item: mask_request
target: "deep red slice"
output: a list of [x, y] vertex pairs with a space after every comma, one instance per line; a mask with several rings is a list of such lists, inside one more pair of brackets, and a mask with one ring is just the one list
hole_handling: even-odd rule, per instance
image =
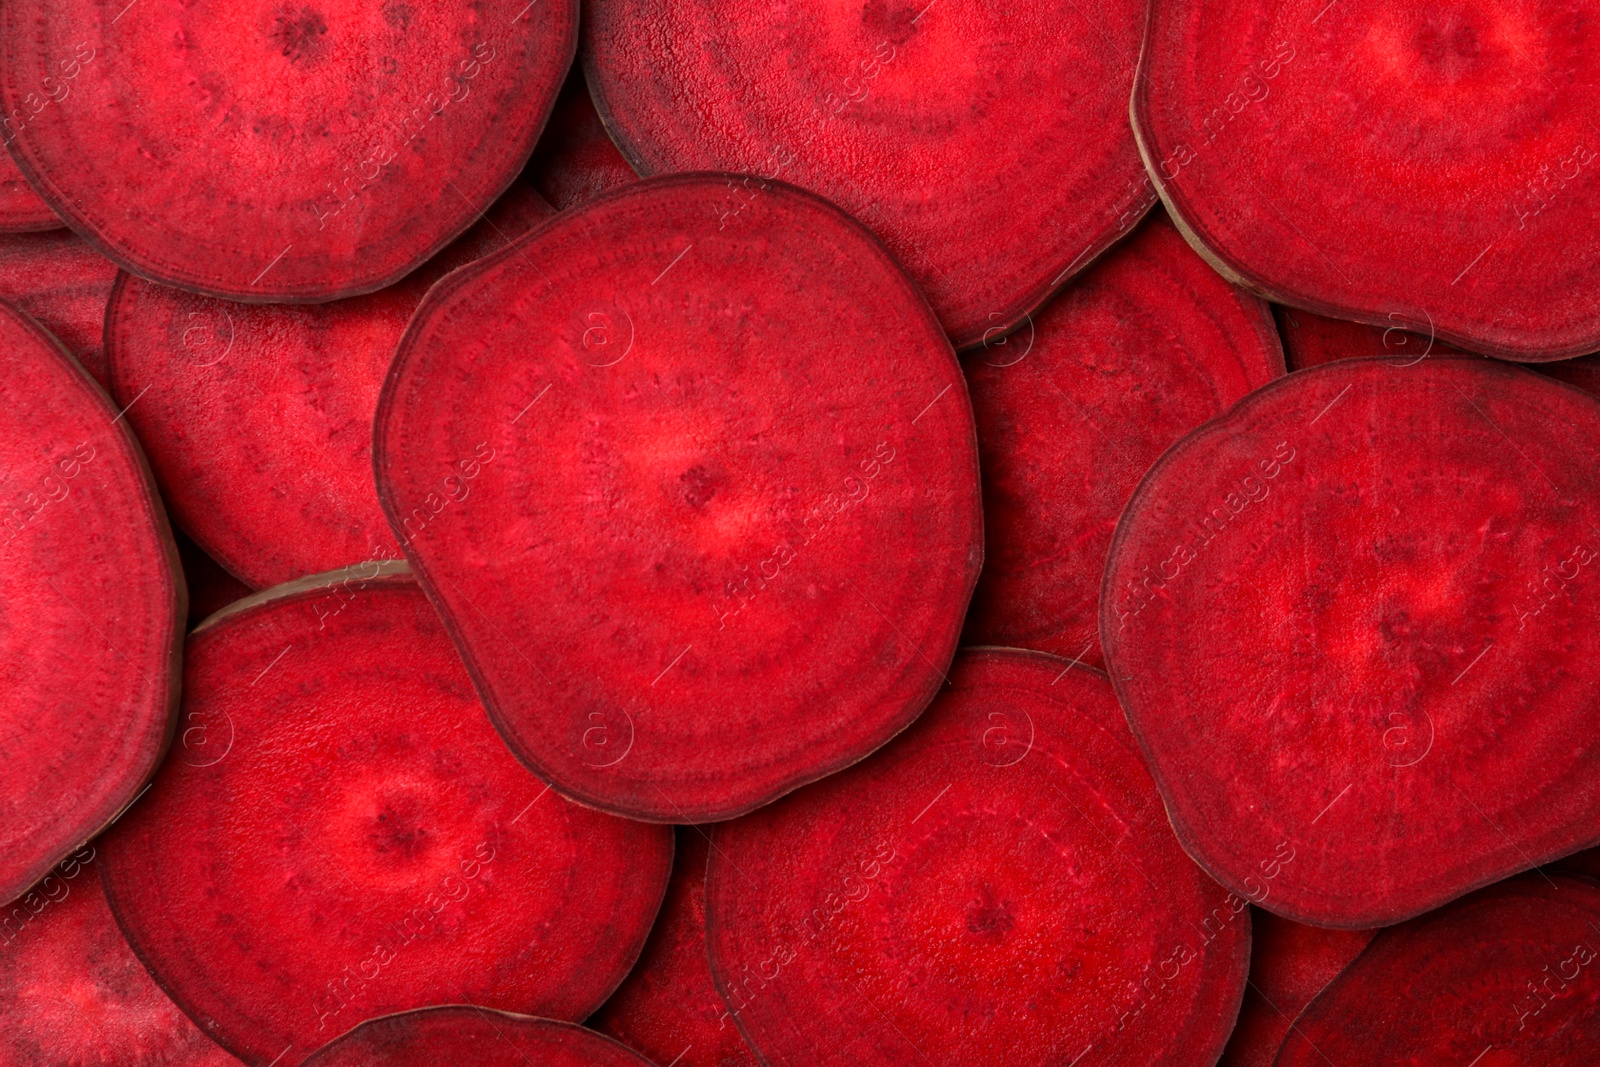
[[1123, 515], [1110, 555], [1102, 599], [1101, 634], [1111, 675], [1186, 849], [1224, 885], [1246, 892], [1279, 841], [1297, 853], [1262, 905], [1287, 917], [1330, 927], [1369, 928], [1406, 919], [1489, 882], [1600, 840], [1600, 770], [1586, 749], [1600, 722], [1600, 662], [1583, 652], [1576, 637], [1600, 622], [1600, 404], [1579, 390], [1495, 361], [1456, 357], [1404, 363], [1381, 357], [1340, 361], [1274, 382], [1173, 447], [1149, 473]]
[[1555, 867], [1568, 873], [1581, 874], [1593, 878], [1600, 879], [1600, 848], [1594, 848], [1580, 852], [1556, 862]]
[[1273, 309], [1282, 339], [1284, 351], [1290, 369], [1297, 370], [1330, 362], [1337, 359], [1382, 355], [1401, 363], [1433, 356], [1463, 354], [1461, 350], [1422, 333], [1412, 332], [1410, 324], [1396, 323], [1386, 327], [1328, 318], [1295, 308], [1277, 305]]
[[410, 576], [373, 563], [364, 573], [309, 578], [247, 600], [198, 629], [189, 641], [180, 740], [145, 799], [103, 839], [104, 878], [113, 910], [136, 951], [172, 998], [217, 1041], [251, 1064], [297, 1065], [319, 1046], [368, 1017], [453, 1001], [581, 1019], [609, 995], [636, 959], [665, 890], [673, 848], [669, 831], [612, 818], [561, 800], [517, 763], [494, 735], [437, 618]]
[[64, 228], [49, 233], [21, 233], [0, 237], [0, 296], [38, 321], [65, 346], [103, 388], [110, 388], [103, 344], [103, 330], [108, 298], [118, 273], [115, 265]]
[[[0, 151], [0, 233], [16, 233], [33, 232], [63, 228], [64, 224], [51, 208], [33, 190], [7, 151]], [[9, 145], [10, 139], [0, 132], [0, 137]]]
[[1600, 83], [1600, 62], [1586, 45], [1588, 30], [1581, 8], [1535, 3], [1487, 6], [1463, 3], [1399, 6], [1379, 0], [1348, 0], [1330, 5], [1282, 0], [1229, 0], [1204, 6], [1175, 0], [1153, 0], [1132, 101], [1133, 123], [1146, 164], [1170, 210], [1226, 275], [1272, 299], [1334, 317], [1407, 328], [1482, 353], [1520, 360], [1558, 359], [1600, 349], [1600, 234], [1592, 224], [1600, 145], [1588, 113]]
[[740, 1028], [766, 1063], [863, 1065], [929, 1063], [1019, 1067], [1044, 1064], [1213, 1065], [1228, 1035], [1244, 989], [1250, 942], [1248, 904], [1218, 887], [1182, 854], [1103, 674], [1048, 655], [989, 648], [958, 656], [949, 685], [924, 717], [873, 760], [714, 831], [706, 890], [708, 941], [713, 976]]
[[549, 121], [529, 163], [528, 173], [535, 187], [557, 209], [564, 210], [610, 189], [636, 181], [638, 176], [613, 143], [595, 108], [581, 67], [575, 65], [557, 99]]
[[519, 182], [466, 235], [398, 285], [367, 295], [316, 306], [250, 305], [199, 296], [123, 274], [104, 319], [115, 395], [144, 444], [177, 522], [229, 570], [257, 589], [364, 560], [398, 559], [401, 554], [382, 514], [372, 482], [371, 425], [383, 379], [405, 325], [431, 285], [451, 270], [504, 246], [554, 212], [531, 188]]
[[1575, 386], [1592, 394], [1600, 395], [1600, 354], [1567, 360], [1538, 364], [1535, 369], [1548, 376]]
[[[1139, 220], [1156, 200], [1125, 118], [1145, 6], [1140, 0], [1110, 0], [1091, 9], [1029, 0], [1000, 6], [967, 0], [882, 0], [825, 8], [776, 7], [761, 0], [587, 0], [582, 61], [598, 108], [619, 148], [641, 174], [717, 169], [793, 182], [837, 203], [881, 236], [926, 294], [957, 347], [970, 347], [1009, 331]], [[732, 225], [757, 185], [731, 183], [718, 210]]]
[[1266, 304], [1229, 286], [1192, 251], [1165, 218], [1154, 218], [1043, 310], [1031, 326], [964, 359], [977, 422], [983, 472], [987, 557], [963, 636], [968, 643], [1026, 647], [1101, 664], [1097, 635], [1099, 585], [1116, 520], [1143, 474], [1166, 447], [1255, 388], [1284, 373], [1283, 355]]
[[0, 1002], [5, 1005], [5, 1026], [0, 1029], [0, 1067], [96, 1067], [105, 1063], [125, 1067], [239, 1067], [239, 1061], [209, 1039], [163, 994], [126, 943], [106, 904], [92, 847], [87, 847], [48, 877], [21, 904], [11, 906], [0, 933]]
[[718, 219], [727, 178], [698, 174], [634, 183], [560, 215], [516, 246], [458, 272], [433, 289], [405, 334], [381, 400], [374, 437], [379, 495], [391, 524], [456, 639], [502, 736], [538, 774], [585, 803], [637, 818], [679, 822], [727, 819], [865, 756], [917, 717], [942, 682], [982, 558], [975, 429], [960, 369], [926, 304], [873, 237], [827, 203], [782, 183], [769, 183], [734, 222]]
[[188, 628], [192, 629], [206, 618], [232, 603], [249, 595], [251, 590], [227, 571], [202, 549], [181, 532], [175, 532], [175, 538], [189, 592]]
[[527, 161], [575, 52], [578, 0], [444, 0], [438, 3], [369, 5], [350, 0], [243, 0], [223, 5], [194, 5], [183, 0], [147, 0], [113, 13], [97, 0], [15, 0], [0, 9], [0, 86], [12, 154], [33, 185], [69, 225], [126, 269], [158, 282], [249, 302], [317, 302], [364, 293], [392, 284], [444, 247], [506, 189]]
[[736, 1023], [714, 985], [708, 965], [705, 920], [705, 882], [708, 852], [706, 831], [698, 827], [678, 827], [673, 875], [657, 922], [635, 968], [604, 1006], [586, 1024], [619, 1040], [662, 1064], [675, 1063], [682, 1067], [756, 1067], [758, 1060], [738, 1031]]
[[393, 1015], [363, 1024], [307, 1061], [308, 1067], [558, 1067], [654, 1067], [643, 1056], [607, 1037], [573, 1024], [468, 1006], [442, 1006]]
[[1406, 925], [1380, 932], [1366, 951], [1321, 993], [1296, 1021], [1297, 1037], [1279, 1052], [1276, 1067], [1325, 1067], [1330, 1064], [1468, 1065], [1477, 1067], [1572, 1067], [1600, 1062], [1600, 905], [1600, 885], [1584, 879], [1530, 875], [1495, 886]]
[[0, 534], [0, 671], [5, 679], [0, 714], [0, 904], [11, 901], [48, 873], [57, 862], [108, 824], [133, 798], [153, 772], [172, 733], [187, 595], [176, 550], [140, 448], [107, 397], [51, 337], [34, 322], [0, 300]]

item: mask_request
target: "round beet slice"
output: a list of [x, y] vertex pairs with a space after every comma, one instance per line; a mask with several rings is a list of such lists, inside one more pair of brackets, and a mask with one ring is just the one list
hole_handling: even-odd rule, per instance
[[1370, 945], [1295, 1021], [1295, 1034], [1277, 1055], [1276, 1067], [1323, 1067], [1327, 1064], [1385, 1064], [1576, 1067], [1600, 1060], [1600, 890], [1600, 884], [1583, 879], [1529, 875], [1502, 883], [1401, 927], [1380, 932]]
[[670, 831], [617, 819], [570, 804], [521, 767], [494, 735], [438, 619], [402, 564], [373, 565], [362, 575], [316, 576], [257, 595], [206, 621], [189, 640], [180, 741], [145, 798], [103, 841], [104, 878], [112, 908], [133, 946], [169, 995], [219, 1043], [250, 1063], [291, 1065], [364, 1019], [430, 1004], [462, 1002], [582, 1019], [610, 994], [637, 957], [665, 890], [673, 851]]
[[705, 920], [705, 884], [708, 850], [707, 831], [699, 827], [678, 827], [673, 876], [655, 926], [635, 968], [610, 999], [586, 1024], [623, 1042], [662, 1064], [674, 1063], [684, 1067], [757, 1067], [758, 1061], [739, 1032], [731, 1013], [715, 988], [708, 965]]
[[573, 0], [363, 4], [348, 0], [244, 0], [224, 5], [194, 5], [184, 0], [148, 0], [113, 13], [96, 0], [19, 0], [0, 9], [0, 84], [12, 154], [33, 185], [66, 222], [122, 267], [146, 278], [209, 295], [250, 302], [313, 303], [370, 292], [398, 281], [468, 227], [511, 184], [530, 154], [575, 52], [578, 4]]
[[1600, 840], [1600, 770], [1585, 749], [1600, 722], [1600, 666], [1575, 643], [1599, 619], [1600, 405], [1586, 393], [1523, 369], [1469, 356], [1398, 362], [1381, 357], [1339, 361], [1274, 382], [1173, 447], [1148, 474], [1119, 523], [1105, 575], [1100, 629], [1110, 673], [1186, 848], [1223, 884], [1245, 893], [1280, 841], [1297, 854], [1262, 905], [1295, 920], [1344, 929], [1385, 925], [1419, 914], [1474, 888]]
[[1383, 355], [1398, 363], [1434, 356], [1464, 354], [1461, 350], [1422, 333], [1413, 333], [1410, 326], [1395, 319], [1393, 325], [1384, 327], [1328, 318], [1298, 309], [1279, 305], [1273, 309], [1283, 342], [1284, 352], [1290, 369], [1299, 370], [1346, 358]]
[[712, 975], [744, 1035], [769, 1065], [959, 1063], [975, 1067], [1086, 1063], [1177, 1066], [1214, 1064], [1232, 1026], [1245, 984], [1250, 941], [1249, 906], [1208, 879], [1178, 847], [1104, 675], [1050, 655], [1006, 649], [977, 649], [957, 657], [948, 686], [921, 720], [870, 761], [714, 831], [705, 894]]
[[31, 187], [8, 152], [0, 151], [0, 233], [22, 233], [61, 229], [64, 225], [59, 217]]
[[711, 821], [734, 816], [864, 757], [916, 718], [944, 679], [983, 555], [975, 431], [960, 367], [926, 304], [874, 238], [828, 203], [775, 182], [730, 226], [718, 219], [725, 176], [686, 175], [635, 183], [561, 214], [514, 247], [455, 273], [431, 291], [403, 338], [381, 400], [374, 434], [378, 491], [390, 523], [451, 630], [503, 737], [526, 763], [569, 795], [608, 811], [655, 821]]
[[316, 306], [250, 305], [200, 296], [123, 274], [104, 319], [114, 393], [144, 444], [178, 524], [231, 572], [258, 589], [359, 561], [399, 558], [400, 552], [383, 516], [372, 484], [371, 424], [384, 376], [407, 321], [431, 285], [451, 270], [509, 243], [554, 212], [530, 187], [518, 183], [468, 233], [403, 282], [375, 293]]
[[187, 593], [170, 530], [139, 447], [107, 396], [37, 323], [0, 300], [0, 555], [0, 668], [5, 680], [0, 712], [0, 903], [10, 902], [116, 817], [148, 780], [170, 738], [176, 707]]
[[1600, 61], [1586, 48], [1587, 26], [1579, 8], [1536, 3], [1480, 7], [1464, 4], [1399, 6], [1374, 0], [1352, 0], [1328, 6], [1276, 0], [1229, 0], [1213, 5], [1153, 0], [1132, 101], [1132, 119], [1147, 168], [1187, 234], [1226, 275], [1278, 302], [1386, 328], [1396, 324], [1476, 352], [1520, 360], [1564, 358], [1600, 349], [1600, 234], [1592, 224], [1600, 145], [1588, 111], [1600, 84]]
[[401, 1013], [366, 1022], [306, 1061], [308, 1067], [570, 1067], [653, 1067], [649, 1060], [616, 1041], [575, 1024], [468, 1006], [449, 1005]]
[[557, 209], [562, 210], [590, 199], [610, 189], [636, 181], [638, 176], [611, 140], [595, 108], [581, 67], [575, 65], [555, 103], [550, 119], [529, 163], [528, 173], [539, 192]]
[[60, 229], [46, 233], [21, 233], [0, 237], [0, 296], [33, 318], [51, 332], [103, 388], [110, 388], [103, 343], [103, 332], [108, 298], [118, 274], [116, 266], [69, 231]]
[[1150, 220], [1040, 313], [1029, 327], [964, 359], [977, 422], [983, 474], [987, 559], [966, 624], [966, 642], [1027, 647], [1100, 665], [1097, 604], [1101, 575], [1118, 516], [1145, 471], [1168, 445], [1284, 371], [1282, 352], [1266, 304], [1229, 286], [1192, 251], [1164, 217]]
[[1005, 5], [876, 0], [831, 8], [779, 8], [760, 0], [586, 0], [582, 60], [601, 115], [621, 151], [641, 174], [719, 169], [756, 176], [729, 184], [717, 213], [732, 227], [773, 177], [811, 189], [843, 207], [882, 238], [916, 280], [959, 349], [1007, 333], [1137, 222], [1155, 201], [1125, 114], [1146, 6], [1138, 0], [1112, 0], [1091, 10], [1031, 0]]

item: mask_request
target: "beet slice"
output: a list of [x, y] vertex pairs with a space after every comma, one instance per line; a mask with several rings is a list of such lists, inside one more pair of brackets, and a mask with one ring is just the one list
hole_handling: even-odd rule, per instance
[[707, 880], [707, 936], [713, 976], [743, 1033], [768, 1064], [1025, 1064], [1212, 1065], [1228, 1037], [1245, 983], [1251, 933], [1247, 904], [1211, 882], [1183, 853], [1167, 825], [1157, 792], [1133, 744], [1104, 675], [1053, 656], [1007, 649], [983, 649], [958, 656], [949, 683], [924, 718], [872, 760], [714, 831]]
[[603, 192], [638, 180], [638, 176], [611, 140], [596, 110], [581, 68], [575, 65], [557, 99], [549, 121], [530, 162], [528, 172], [535, 187], [556, 209], [563, 210], [593, 198]]
[[66, 229], [45, 233], [21, 233], [0, 237], [0, 296], [39, 322], [56, 337], [103, 388], [110, 388], [102, 340], [107, 301], [118, 273], [115, 266]]
[[189, 592], [188, 628], [192, 629], [212, 614], [249, 595], [251, 590], [226, 570], [184, 534], [177, 532], [175, 538]]
[[1461, 350], [1423, 333], [1416, 333], [1399, 324], [1383, 327], [1329, 318], [1298, 309], [1278, 305], [1273, 308], [1282, 339], [1285, 355], [1290, 369], [1297, 370], [1320, 365], [1339, 359], [1383, 355], [1399, 363], [1434, 356], [1464, 354]]
[[660, 1064], [674, 1063], [682, 1067], [756, 1067], [759, 1061], [746, 1043], [714, 985], [708, 965], [705, 920], [705, 884], [708, 850], [707, 830], [697, 827], [678, 827], [673, 876], [655, 926], [634, 969], [612, 997], [586, 1024], [642, 1052]]
[[506, 245], [554, 212], [530, 187], [519, 183], [464, 237], [401, 283], [373, 294], [316, 306], [248, 305], [196, 295], [125, 275], [118, 284], [104, 325], [112, 366], [112, 390], [141, 438], [178, 523], [228, 570], [258, 589], [363, 560], [397, 559], [401, 555], [379, 507], [371, 476], [371, 424], [384, 376], [407, 321], [431, 285], [451, 270]]
[[[380, 500], [420, 579], [442, 613], [504, 738], [526, 763], [569, 795], [608, 811], [655, 821], [711, 821], [734, 816], [862, 758], [917, 717], [942, 681], [982, 559], [975, 430], [960, 369], [927, 306], [877, 241], [828, 203], [776, 182], [730, 227], [717, 219], [726, 177], [695, 174], [635, 183], [560, 215], [514, 247], [457, 272], [430, 291], [401, 343], [376, 416], [375, 455]], [[842, 358], [841, 338], [870, 338], [870, 358]]]
[[1491, 1067], [1539, 1064], [1565, 1067], [1600, 1062], [1600, 963], [1600, 884], [1579, 878], [1527, 876], [1499, 884], [1408, 924], [1380, 932], [1367, 949], [1296, 1020], [1297, 1037], [1279, 1052], [1276, 1067], [1323, 1067], [1327, 1064], [1454, 1064]]
[[48, 333], [26, 316], [0, 300], [0, 547], [0, 665], [6, 682], [0, 708], [0, 812], [0, 904], [15, 899], [75, 848], [95, 835], [133, 800], [158, 763], [174, 725], [186, 595], [178, 559], [162, 508], [136, 441], [106, 396]]
[[1262, 870], [1280, 841], [1299, 857], [1276, 880], [1262, 906], [1298, 921], [1343, 928], [1377, 927], [1418, 914], [1484, 884], [1600, 840], [1600, 771], [1583, 749], [1597, 725], [1600, 665], [1572, 642], [1600, 617], [1591, 576], [1599, 552], [1594, 523], [1600, 512], [1600, 404], [1577, 389], [1496, 361], [1458, 357], [1399, 363], [1382, 357], [1339, 361], [1274, 382], [1172, 448], [1150, 472], [1124, 513], [1107, 563], [1100, 630], [1112, 679], [1187, 850], [1223, 884], [1256, 897]]
[[524, 770], [499, 743], [437, 618], [402, 564], [374, 565], [360, 577], [317, 576], [260, 594], [207, 621], [189, 640], [181, 740], [144, 800], [103, 839], [104, 878], [112, 908], [134, 948], [169, 995], [219, 1043], [250, 1063], [299, 1064], [317, 1047], [367, 1018], [429, 1004], [463, 1001], [582, 1019], [609, 995], [636, 959], [664, 893], [671, 863], [671, 833], [661, 828], [626, 822], [568, 803]]
[[1568, 360], [1538, 364], [1533, 368], [1548, 376], [1575, 386], [1591, 394], [1600, 395], [1600, 354]]
[[964, 360], [979, 432], [988, 556], [967, 621], [964, 641], [1033, 648], [1099, 665], [1102, 661], [1097, 634], [1099, 583], [1117, 519], [1141, 477], [1165, 448], [1260, 385], [1284, 373], [1283, 355], [1266, 304], [1229, 286], [1194, 253], [1165, 218], [1153, 218], [1040, 313], [1031, 327]]
[[654, 1067], [644, 1057], [610, 1038], [573, 1024], [469, 1006], [451, 1005], [400, 1013], [364, 1023], [308, 1060], [308, 1067], [479, 1067]]
[[0, 1001], [6, 1005], [6, 1026], [0, 1029], [0, 1067], [67, 1067], [113, 1063], [121, 1067], [239, 1067], [239, 1061], [205, 1036], [161, 991], [128, 946], [107, 907], [91, 847], [86, 847], [50, 876], [7, 917], [0, 940]]
[[1125, 112], [1146, 5], [1138, 0], [1110, 0], [1092, 11], [1033, 0], [977, 10], [929, 3], [870, 3], [821, 9], [777, 8], [760, 0], [586, 0], [582, 59], [598, 110], [623, 154], [641, 174], [721, 169], [757, 176], [729, 184], [717, 212], [731, 227], [773, 177], [803, 186], [842, 206], [884, 240], [926, 294], [957, 347], [974, 346], [1008, 332], [1137, 222], [1156, 200], [1128, 126]]
[[32, 188], [8, 152], [0, 151], [0, 233], [27, 233], [64, 228], [64, 223]]
[[1580, 874], [1593, 878], [1600, 879], [1600, 848], [1592, 848], [1564, 858], [1555, 864], [1555, 868], [1567, 873]]
[[577, 0], [450, 2], [422, 5], [385, 3], [379, 11], [349, 0], [319, 0], [291, 5], [265, 0], [200, 6], [164, 0], [109, 14], [98, 0], [15, 0], [0, 9], [0, 89], [17, 164], [60, 217], [123, 268], [150, 279], [214, 296], [249, 302], [319, 302], [378, 290], [399, 280], [461, 234], [510, 184], [526, 163], [575, 53]]

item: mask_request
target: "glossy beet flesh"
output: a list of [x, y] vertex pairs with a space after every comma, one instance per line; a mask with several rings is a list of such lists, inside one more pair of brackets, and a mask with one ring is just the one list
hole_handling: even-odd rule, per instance
[[118, 273], [114, 265], [69, 231], [62, 229], [46, 233], [29, 233], [0, 236], [0, 297], [38, 321], [73, 355], [102, 388], [110, 389], [103, 344], [103, 331], [107, 302]]
[[1600, 619], [1594, 515], [1600, 514], [1600, 404], [1579, 390], [1495, 361], [1457, 357], [1403, 363], [1381, 358], [1340, 361], [1274, 382], [1174, 447], [1150, 472], [1120, 522], [1105, 578], [1101, 623], [1109, 670], [1186, 849], [1225, 885], [1247, 893], [1278, 841], [1288, 842], [1299, 856], [1262, 905], [1297, 921], [1346, 928], [1376, 927], [1422, 913], [1479, 886], [1600, 840], [1600, 773], [1589, 751], [1600, 720], [1600, 664], [1582, 651], [1581, 636]]
[[378, 491], [390, 522], [456, 639], [498, 728], [521, 758], [568, 795], [619, 814], [671, 823], [729, 818], [865, 756], [916, 718], [942, 682], [982, 558], [981, 514], [973, 420], [959, 365], [924, 302], [873, 237], [822, 200], [772, 182], [733, 220], [719, 220], [726, 179], [702, 174], [635, 183], [561, 215], [513, 248], [456, 273], [431, 292], [404, 337], [380, 405], [375, 439]]
[[588, 200], [610, 189], [636, 181], [639, 177], [611, 140], [595, 108], [581, 67], [575, 65], [555, 104], [551, 117], [529, 163], [528, 176], [543, 197], [560, 211]]
[[468, 1006], [434, 1007], [391, 1016], [365, 1023], [306, 1062], [308, 1067], [554, 1067], [655, 1067], [643, 1057], [609, 1038], [572, 1024]]
[[965, 652], [952, 667], [950, 684], [923, 718], [871, 760], [714, 831], [706, 892], [709, 954], [718, 987], [750, 1043], [770, 1065], [953, 1063], [982, 1067], [1084, 1063], [1177, 1067], [1213, 1065], [1232, 1025], [1244, 987], [1250, 940], [1248, 904], [1218, 887], [1181, 852], [1103, 674], [1039, 653], [996, 649]]

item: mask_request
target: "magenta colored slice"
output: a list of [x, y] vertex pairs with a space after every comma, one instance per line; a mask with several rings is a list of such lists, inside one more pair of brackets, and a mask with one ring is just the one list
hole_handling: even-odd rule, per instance
[[552, 208], [520, 182], [467, 234], [401, 283], [373, 294], [316, 306], [248, 305], [196, 295], [125, 275], [117, 286], [104, 326], [112, 364], [112, 390], [142, 440], [177, 522], [228, 570], [257, 589], [357, 562], [400, 558], [400, 552], [379, 507], [371, 476], [371, 426], [383, 380], [404, 327], [432, 284], [455, 268], [504, 246], [552, 214]]
[[107, 301], [118, 273], [116, 267], [69, 231], [60, 229], [46, 233], [21, 233], [0, 237], [0, 297], [41, 323], [78, 361], [102, 387], [109, 389], [109, 376], [102, 342]]
[[1181, 852], [1104, 675], [1055, 657], [1009, 649], [977, 649], [957, 657], [948, 685], [922, 719], [870, 761], [714, 831], [705, 895], [712, 975], [742, 1031], [767, 1065], [895, 1065], [923, 1063], [1018, 1067], [1100, 1062], [1125, 1067], [1211, 1067], [1224, 1045], [1244, 991], [1250, 941], [1248, 905], [1217, 886]]
[[218, 1042], [249, 1063], [290, 1067], [364, 1019], [433, 1004], [459, 1001], [580, 1020], [607, 998], [638, 956], [665, 890], [671, 862], [672, 837], [666, 829], [618, 820], [564, 801], [518, 764], [495, 736], [450, 643], [426, 599], [408, 575], [375, 564], [364, 574], [309, 578], [241, 602], [199, 628], [189, 640], [180, 738], [147, 796], [102, 841], [110, 904], [132, 945], [168, 994]]
[[1461, 350], [1422, 333], [1413, 333], [1408, 325], [1395, 324], [1386, 327], [1328, 318], [1298, 309], [1279, 305], [1273, 308], [1282, 339], [1285, 355], [1290, 369], [1299, 370], [1340, 359], [1383, 355], [1398, 364], [1435, 356], [1465, 354]]
[[756, 176], [730, 183], [716, 211], [732, 225], [764, 179], [777, 178], [807, 188], [840, 205], [881, 237], [924, 291], [958, 349], [980, 344], [1025, 323], [1026, 317], [1137, 222], [1156, 200], [1127, 123], [1127, 104], [1146, 6], [1138, 0], [1110, 0], [1091, 9], [1029, 0], [1003, 5], [875, 0], [829, 8], [775, 6], [762, 0], [587, 0], [584, 11], [583, 64], [600, 113], [625, 157], [643, 174], [714, 169]]
[[539, 1067], [655, 1067], [641, 1055], [611, 1039], [574, 1024], [469, 1006], [440, 1006], [393, 1015], [365, 1023], [306, 1062], [308, 1067]]
[[1593, 224], [1600, 142], [1589, 115], [1600, 81], [1600, 62], [1588, 47], [1588, 15], [1577, 5], [1397, 5], [1376, 0], [1349, 0], [1329, 6], [1285, 0], [1224, 0], [1216, 5], [1153, 0], [1132, 103], [1133, 123], [1148, 170], [1185, 231], [1227, 276], [1275, 301], [1387, 328], [1395, 323], [1473, 351], [1518, 360], [1559, 359], [1600, 349], [1600, 233]]
[[431, 291], [405, 334], [381, 400], [374, 437], [379, 495], [392, 527], [451, 631], [502, 735], [527, 765], [576, 800], [619, 814], [656, 821], [711, 821], [734, 816], [864, 757], [915, 719], [943, 681], [983, 555], [975, 433], [961, 370], [927, 305], [872, 235], [821, 199], [771, 182], [734, 222], [718, 220], [727, 178], [695, 174], [635, 183], [561, 214], [517, 245], [455, 273]]
[[1600, 886], [1584, 879], [1530, 875], [1500, 884], [1403, 926], [1380, 932], [1370, 945], [1295, 1021], [1296, 1037], [1279, 1052], [1275, 1067], [1324, 1067], [1328, 1064], [1405, 1064], [1420, 1067], [1583, 1067], [1600, 1061]]
[[528, 173], [535, 187], [557, 210], [564, 210], [609, 190], [638, 180], [638, 176], [613, 143], [596, 111], [581, 67], [575, 65], [557, 99], [549, 121], [529, 163]]
[[0, 7], [0, 89], [16, 164], [61, 218], [126, 270], [165, 284], [244, 302], [314, 303], [373, 291], [394, 283], [445, 247], [512, 183], [531, 152], [575, 52], [577, 0], [441, 0], [435, 3], [252, 0], [196, 5], [186, 0], [145, 0], [114, 13], [98, 0], [15, 0]]
[[35, 232], [63, 228], [64, 224], [51, 208], [34, 191], [7, 151], [0, 151], [0, 233], [18, 233]]
[[1600, 512], [1600, 402], [1576, 389], [1497, 361], [1457, 357], [1400, 362], [1383, 357], [1339, 361], [1273, 382], [1172, 448], [1150, 472], [1123, 515], [1110, 555], [1102, 598], [1101, 634], [1112, 679], [1187, 850], [1223, 884], [1246, 894], [1280, 841], [1296, 853], [1262, 906], [1297, 921], [1342, 928], [1373, 928], [1418, 915], [1479, 886], [1600, 841], [1600, 770], [1586, 748], [1600, 723], [1600, 662], [1585, 653], [1579, 636], [1600, 622], [1600, 547], [1593, 520]]
[[1229, 286], [1192, 251], [1164, 217], [1152, 218], [1038, 315], [1032, 325], [967, 357], [964, 362], [979, 432], [988, 556], [966, 624], [965, 642], [1032, 648], [1099, 665], [1102, 661], [1097, 634], [1099, 584], [1117, 518], [1145, 471], [1172, 442], [1220, 413], [1251, 390], [1284, 373], [1283, 355], [1266, 304]]

